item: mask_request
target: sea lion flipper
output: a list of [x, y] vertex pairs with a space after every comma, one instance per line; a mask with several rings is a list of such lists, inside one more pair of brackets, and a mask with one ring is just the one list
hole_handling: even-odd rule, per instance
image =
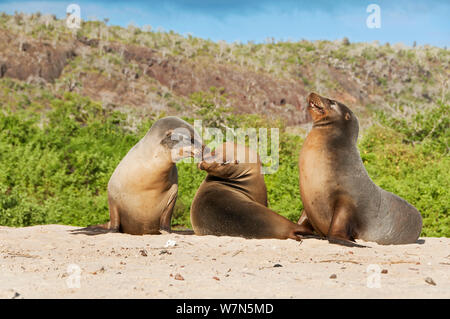
[[356, 208], [353, 201], [351, 197], [344, 195], [340, 195], [336, 201], [335, 205], [334, 212], [328, 232], [327, 237], [330, 243], [333, 243], [353, 247], [366, 247], [355, 243], [354, 237], [356, 231], [354, 217], [356, 213]]
[[298, 226], [298, 230], [296, 230], [296, 234], [303, 235], [315, 235], [314, 229], [309, 220], [307, 216], [307, 214], [305, 210], [303, 210], [299, 219], [297, 223], [299, 227]]
[[170, 190], [169, 191], [169, 197], [166, 208], [162, 214], [160, 218], [160, 229], [169, 232], [171, 232], [171, 220], [174, 206], [176, 202], [178, 190], [178, 188], [177, 184], [173, 184]]
[[110, 228], [110, 222], [107, 222], [107, 223], [95, 225], [91, 225], [83, 228], [74, 229], [69, 231], [73, 234], [74, 234], [97, 235], [102, 234], [119, 232], [119, 229], [114, 228]]
[[336, 244], [345, 246], [349, 247], [368, 248], [368, 246], [361, 245], [356, 243], [356, 242], [348, 240], [335, 238], [331, 237], [328, 237], [328, 242], [332, 244]]
[[109, 197], [108, 199], [110, 216], [110, 221], [102, 224], [92, 225], [86, 227], [81, 229], [76, 230], [77, 233], [83, 233], [96, 234], [114, 232], [120, 232], [120, 219], [119, 210], [113, 199]]
[[316, 234], [306, 235], [294, 233], [293, 235], [294, 236], [288, 237], [297, 241], [301, 241], [305, 239], [311, 239], [326, 240], [327, 238], [321, 236]]
[[108, 199], [110, 215], [110, 221], [107, 223], [103, 224], [104, 228], [109, 229], [113, 231], [119, 231], [120, 227], [120, 217], [119, 210], [118, 206], [114, 203], [114, 201], [110, 196]]

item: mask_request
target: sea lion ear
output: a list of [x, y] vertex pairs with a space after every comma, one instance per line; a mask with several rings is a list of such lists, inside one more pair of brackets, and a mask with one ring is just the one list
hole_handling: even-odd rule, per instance
[[172, 135], [173, 131], [171, 128], [170, 130], [166, 131], [166, 137], [170, 137]]
[[345, 115], [345, 120], [347, 120], [347, 121], [351, 119], [351, 117], [350, 113], [347, 112]]
[[234, 164], [239, 164], [239, 160], [237, 158], [234, 162]]

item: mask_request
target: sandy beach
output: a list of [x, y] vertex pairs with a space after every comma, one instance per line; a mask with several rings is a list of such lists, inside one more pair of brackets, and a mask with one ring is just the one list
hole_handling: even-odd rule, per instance
[[90, 235], [77, 231], [78, 226], [46, 225], [21, 228], [0, 227], [0, 298], [301, 298], [450, 298], [450, 238], [421, 238], [416, 244], [383, 246], [358, 240], [369, 248], [356, 248], [333, 245], [324, 240], [306, 239], [302, 241], [286, 240], [250, 240], [242, 238], [172, 234], [137, 236], [115, 233]]

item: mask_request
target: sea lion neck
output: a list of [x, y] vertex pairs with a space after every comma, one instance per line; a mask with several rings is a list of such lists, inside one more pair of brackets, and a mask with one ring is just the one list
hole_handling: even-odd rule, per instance
[[240, 181], [246, 178], [250, 178], [258, 172], [259, 172], [261, 163], [257, 153], [252, 151], [247, 147], [229, 142], [223, 144], [218, 148], [205, 156], [204, 156], [203, 161], [199, 164], [199, 168], [206, 171], [208, 174], [232, 181]]
[[321, 122], [314, 123], [311, 132], [314, 135], [320, 135], [326, 140], [330, 141], [337, 140], [343, 142], [350, 142], [356, 145], [358, 137], [358, 127], [351, 124], [349, 125], [346, 123], [338, 120]]
[[[239, 183], [247, 179], [251, 179], [256, 175], [255, 172], [254, 168], [250, 167], [249, 165], [241, 164], [233, 164], [237, 166], [231, 173], [228, 171], [224, 174], [216, 174], [208, 173], [208, 176], [212, 176], [218, 181], [226, 181], [232, 183]], [[241, 167], [245, 165], [247, 167]]]
[[344, 130], [344, 128], [340, 125], [338, 121], [329, 119], [325, 119], [325, 120], [318, 121], [313, 123], [311, 132], [317, 132], [317, 133], [321, 132], [321, 134], [325, 136], [340, 135]]
[[[172, 159], [171, 152], [163, 146], [159, 144], [156, 138], [156, 144], [154, 140], [147, 139], [149, 140], [142, 140], [137, 144], [132, 149], [129, 154], [131, 161], [138, 163], [144, 168], [148, 171], [153, 171], [158, 170], [163, 175], [170, 174], [170, 172], [176, 164]], [[147, 147], [147, 145], [154, 145], [154, 147]]]
[[315, 128], [329, 128], [333, 127], [336, 123], [337, 122], [329, 119], [325, 119], [313, 123], [312, 127]]
[[[218, 183], [231, 188], [243, 194], [253, 201], [255, 201], [263, 205], [267, 206], [267, 190], [264, 182], [264, 178], [260, 171], [249, 165], [246, 165], [247, 167], [241, 169], [237, 175], [231, 176], [220, 176], [208, 174], [205, 180], [207, 182]], [[244, 165], [243, 163], [238, 165]]]

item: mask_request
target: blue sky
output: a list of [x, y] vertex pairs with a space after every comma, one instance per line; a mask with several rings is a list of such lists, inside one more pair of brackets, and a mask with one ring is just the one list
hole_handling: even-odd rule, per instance
[[[402, 42], [410, 46], [416, 40], [418, 45], [430, 44], [442, 47], [450, 45], [450, 0], [420, 0], [416, 1], [396, 0], [381, 1], [377, 0], [356, 0], [340, 1], [318, 0], [314, 1], [292, 0], [176, 0], [143, 1], [133, 0], [123, 1], [85, 0], [59, 1], [49, 0], [47, 1], [0, 1], [0, 10], [11, 14], [15, 11], [31, 13], [36, 11], [55, 14], [60, 18], [65, 17], [67, 5], [77, 3], [81, 8], [81, 16], [83, 20], [109, 18], [109, 24], [125, 26], [132, 23], [138, 26], [151, 25], [154, 30], [160, 27], [167, 31], [172, 30], [184, 35], [188, 33], [200, 37], [231, 42], [236, 41], [245, 42], [250, 41], [261, 42], [270, 37], [280, 40], [317, 40], [321, 39], [332, 40], [348, 37], [352, 42], [371, 42], [375, 40], [393, 43]], [[366, 19], [371, 14], [366, 12], [367, 6], [373, 3], [379, 5], [381, 12], [381, 28], [367, 28]]]

